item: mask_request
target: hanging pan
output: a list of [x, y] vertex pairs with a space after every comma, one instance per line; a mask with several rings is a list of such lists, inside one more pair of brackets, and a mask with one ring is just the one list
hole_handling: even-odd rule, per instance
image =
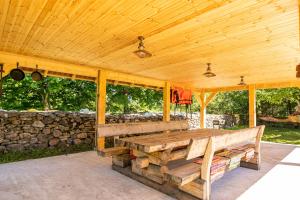
[[19, 68], [19, 64], [17, 61], [17, 66], [16, 68], [11, 70], [10, 73], [11, 78], [15, 80], [16, 81], [20, 81], [24, 79], [25, 77], [25, 73], [20, 69]]
[[38, 65], [36, 65], [36, 71], [32, 72], [31, 76], [32, 78], [32, 80], [37, 81], [41, 81], [43, 78], [42, 74], [38, 71]]

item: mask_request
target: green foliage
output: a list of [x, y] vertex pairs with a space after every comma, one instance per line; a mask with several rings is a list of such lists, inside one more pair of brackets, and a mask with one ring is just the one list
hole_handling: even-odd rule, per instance
[[[286, 88], [284, 89], [275, 89], [261, 90], [257, 90], [257, 113], [259, 116], [263, 116], [286, 117], [294, 112], [295, 112], [295, 108], [300, 101], [300, 88]], [[208, 113], [221, 114], [239, 114], [243, 118], [247, 117], [248, 113], [248, 91], [233, 91], [235, 92], [219, 93], [213, 101], [209, 105], [207, 109]]]
[[117, 86], [111, 85], [107, 85], [107, 111], [113, 113], [120, 113], [118, 112], [125, 113], [142, 112], [149, 111], [158, 111], [162, 109], [162, 92], [149, 89], [122, 86], [118, 85]]
[[257, 111], [259, 115], [279, 117], [285, 117], [293, 113], [295, 110], [294, 108], [297, 106], [300, 101], [300, 89], [298, 88], [287, 88], [285, 89], [278, 89], [258, 90], [257, 93]]
[[214, 100], [208, 105], [207, 111], [208, 113], [221, 114], [237, 114], [248, 115], [248, 95], [247, 91], [233, 91], [235, 92], [219, 93], [218, 93]]
[[[77, 111], [86, 108], [90, 110], [95, 110], [96, 90], [96, 85], [92, 82], [66, 79], [49, 77], [45, 78], [42, 81], [34, 82], [29, 75], [24, 80], [19, 82], [13, 80], [9, 77], [5, 77], [3, 88], [4, 94], [0, 101], [0, 108], [10, 110], [23, 110], [32, 109], [45, 110], [49, 109], [67, 111]], [[149, 89], [123, 86], [117, 85], [118, 86], [107, 84], [107, 112], [114, 113], [129, 113], [151, 111], [161, 112], [163, 103], [162, 92]], [[286, 117], [295, 111], [294, 108], [300, 100], [300, 88], [289, 88], [285, 89], [257, 90], [257, 111], [258, 115], [270, 115], [276, 117]], [[234, 91], [236, 92], [219, 93], [214, 100], [209, 105], [207, 109], [207, 113], [222, 114], [240, 114], [242, 122], [246, 123], [248, 115], [248, 91]], [[193, 98], [192, 112], [198, 112], [200, 107], [196, 100]], [[183, 105], [180, 110], [185, 111], [185, 107]], [[172, 105], [172, 110], [175, 108]]]
[[83, 108], [87, 108], [91, 110], [95, 110], [96, 86], [95, 84], [91, 82], [74, 80], [58, 78], [49, 77], [45, 78], [41, 81], [36, 82], [32, 80], [30, 76], [26, 76], [24, 80], [20, 81], [15, 81], [8, 76], [4, 79], [3, 89], [4, 93], [1, 98], [0, 105], [1, 108], [9, 110], [26, 110], [31, 108], [40, 110], [49, 109], [59, 110], [66, 111], [77, 111]]
[[[4, 79], [3, 89], [4, 93], [0, 102], [0, 108], [8, 110], [24, 110], [31, 109], [46, 110], [48, 109], [66, 111], [78, 111], [85, 108], [91, 110], [95, 110], [96, 100], [96, 87], [95, 83], [86, 81], [74, 80], [49, 77], [45, 78], [41, 81], [36, 82], [32, 80], [30, 76], [26, 76], [26, 78], [19, 82], [15, 81], [8, 76]], [[134, 87], [107, 85], [107, 111], [113, 113], [126, 113], [152, 111], [160, 111], [162, 108], [162, 92], [153, 90]]]

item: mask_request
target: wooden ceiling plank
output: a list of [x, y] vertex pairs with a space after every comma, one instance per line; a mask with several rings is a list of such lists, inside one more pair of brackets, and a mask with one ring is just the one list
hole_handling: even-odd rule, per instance
[[3, 48], [2, 45], [1, 45], [4, 40], [3, 35], [4, 28], [6, 21], [9, 8], [10, 4], [10, 1], [0, 1], [0, 8], [1, 12], [0, 25], [0, 51]]
[[[213, 4], [203, 9], [197, 10], [190, 15], [184, 17], [177, 20], [173, 22], [148, 33], [146, 32], [142, 35], [144, 35], [144, 37], [148, 38], [154, 35], [162, 32], [169, 29], [174, 27], [178, 25], [194, 18], [205, 13], [224, 5], [228, 3], [230, 1], [224, 1], [221, 3], [217, 4]], [[115, 44], [113, 49], [100, 55], [99, 57], [95, 58], [96, 59], [107, 56], [108, 55], [116, 51], [122, 50], [124, 48], [131, 45], [136, 44], [137, 40], [135, 37], [134, 40], [128, 41], [127, 43], [120, 45], [115, 46]]]
[[[285, 82], [276, 82], [270, 83], [254, 84], [257, 90], [258, 89], [272, 89], [287, 88], [296, 87], [300, 87], [300, 81], [287, 81]], [[200, 92], [226, 92], [237, 91], [248, 90], [248, 85], [244, 85], [246, 86], [232, 86], [228, 87], [210, 88], [205, 88], [197, 90], [195, 91]]]
[[21, 45], [19, 53], [26, 53], [25, 50], [26, 47], [32, 38], [37, 34], [36, 30], [37, 30], [39, 26], [43, 25], [43, 22], [48, 19], [47, 18], [51, 16], [51, 12], [52, 10], [58, 2], [57, 0], [47, 0], [47, 1], [43, 8], [39, 10], [41, 10], [41, 11], [38, 16], [27, 35], [26, 34], [25, 39]]

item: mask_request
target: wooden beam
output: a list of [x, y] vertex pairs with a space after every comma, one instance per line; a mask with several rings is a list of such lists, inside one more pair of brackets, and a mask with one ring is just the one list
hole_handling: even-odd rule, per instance
[[205, 93], [201, 93], [200, 96], [201, 101], [200, 112], [200, 128], [206, 128], [206, 102], [205, 104], [206, 100], [206, 95]]
[[[97, 115], [96, 117], [97, 121], [97, 125], [101, 124], [105, 124], [105, 120], [106, 102], [106, 81], [107, 83], [106, 75], [106, 71], [102, 70], [98, 70], [97, 83]], [[99, 133], [99, 131], [97, 131], [97, 140], [96, 146], [97, 144], [97, 150], [101, 150], [105, 148], [105, 137], [103, 136], [98, 137]]]
[[255, 85], [249, 85], [249, 126], [250, 128], [255, 127], [256, 127], [256, 89]]
[[[252, 84], [255, 85], [256, 89], [268, 89], [285, 88], [296, 87], [300, 87], [300, 80], [298, 81], [294, 81], [280, 82], [268, 83], [264, 83]], [[214, 88], [209, 88], [195, 89], [196, 92], [201, 92], [199, 93], [206, 92], [224, 92], [237, 91], [248, 90], [249, 85], [248, 87], [247, 85], [245, 86], [233, 86]]]
[[112, 148], [107, 148], [102, 150], [101, 152], [100, 150], [100, 155], [104, 157], [108, 157], [116, 155], [127, 154], [131, 153], [130, 152], [130, 150], [126, 147], [110, 147]]
[[70, 75], [70, 77], [68, 75], [67, 78], [72, 77], [72, 75], [91, 77], [96, 79], [98, 70], [106, 70], [106, 79], [112, 81], [117, 81], [125, 83], [137, 85], [147, 86], [151, 86], [155, 88], [163, 88], [165, 85], [165, 81], [135, 75], [119, 72], [108, 70], [107, 69], [95, 66], [90, 66], [78, 64], [70, 63], [32, 56], [29, 56], [1, 51], [0, 52], [0, 62], [5, 64], [6, 73], [9, 73], [10, 70], [16, 67], [16, 63], [19, 62], [21, 66], [25, 66], [23, 67], [35, 69], [36, 64], [38, 64], [40, 70], [48, 71], [50, 77], [50, 72], [57, 72]]
[[163, 121], [167, 122], [170, 121], [170, 82], [165, 82], [165, 84], [163, 92], [163, 103], [164, 101], [163, 108]]
[[218, 93], [219, 92], [212, 92], [208, 97], [206, 100], [205, 105], [206, 108], [209, 104], [214, 98]]
[[200, 93], [194, 92], [194, 95], [196, 99], [200, 105], [200, 128], [206, 128], [206, 108], [216, 95], [219, 92], [213, 92], [207, 97], [206, 98], [206, 93]]
[[201, 93], [194, 92], [194, 97], [195, 97], [197, 101], [200, 106], [202, 105], [202, 102], [200, 96]]

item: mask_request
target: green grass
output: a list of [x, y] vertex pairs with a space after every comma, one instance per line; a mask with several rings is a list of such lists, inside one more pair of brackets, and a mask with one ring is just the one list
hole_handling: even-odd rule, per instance
[[[300, 145], [300, 129], [290, 128], [272, 127], [266, 127], [262, 140], [265, 141], [274, 142], [278, 143], [291, 144]], [[246, 127], [240, 126], [235, 126], [237, 127], [230, 128], [228, 129], [234, 130], [244, 128]]]
[[89, 151], [93, 149], [92, 145], [85, 144], [81, 144], [79, 145], [73, 145], [69, 147], [60, 147], [54, 148], [40, 149], [36, 149], [21, 151], [11, 152], [3, 154], [0, 154], [0, 164], [2, 163], [6, 163], [20, 161], [30, 159], [34, 159], [53, 156], [70, 154], [75, 153], [87, 151]]

